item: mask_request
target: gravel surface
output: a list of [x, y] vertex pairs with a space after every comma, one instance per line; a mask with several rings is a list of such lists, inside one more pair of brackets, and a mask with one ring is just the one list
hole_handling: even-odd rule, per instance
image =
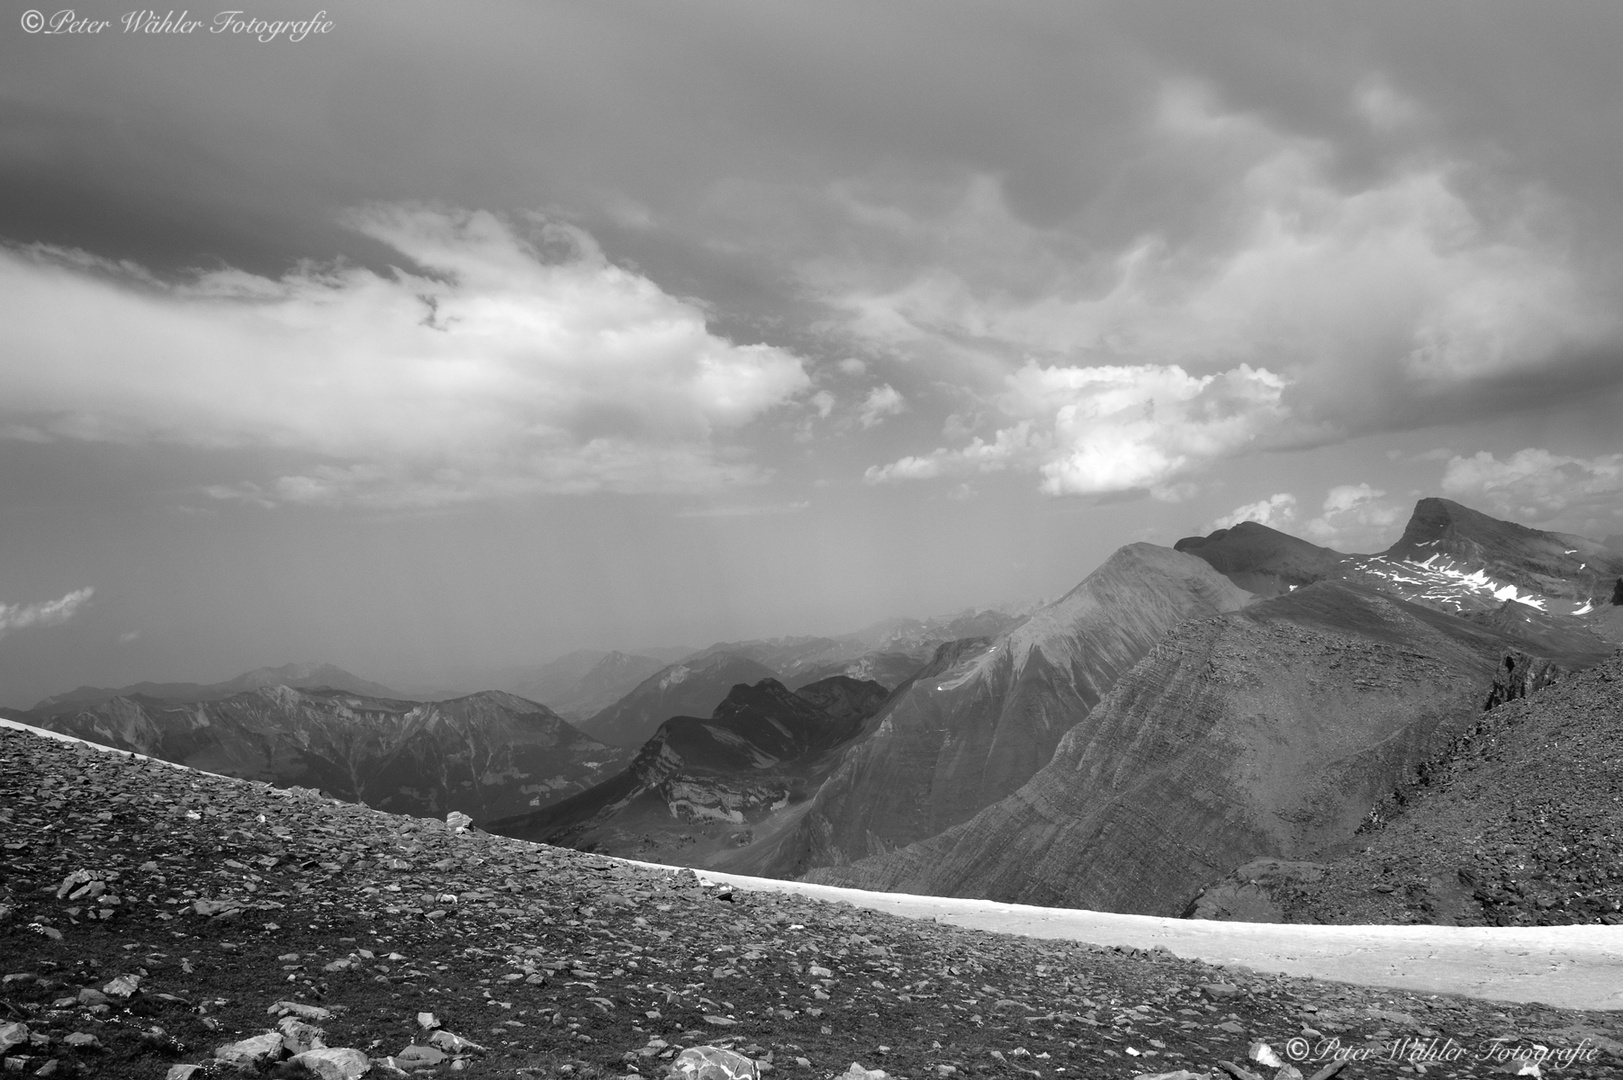
[[[500, 1076], [662, 1076], [684, 1048], [729, 1047], [781, 1077], [964, 1077], [1317, 1076], [1482, 1076], [1513, 1075], [1541, 1057], [1544, 1076], [1599, 1077], [1623, 1073], [1623, 1016], [1370, 989], [1219, 968], [1150, 951], [1035, 940], [920, 922], [790, 895], [734, 892], [701, 884], [691, 872], [663, 872], [336, 802], [311, 792], [221, 778], [0, 729], [0, 1048], [8, 1075], [151, 1077], [195, 1075], [398, 1075], [421, 1072]], [[292, 1052], [320, 1044], [330, 1048], [296, 1060]]]

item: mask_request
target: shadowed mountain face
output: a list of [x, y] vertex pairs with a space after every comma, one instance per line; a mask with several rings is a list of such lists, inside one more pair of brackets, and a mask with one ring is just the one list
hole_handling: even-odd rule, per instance
[[898, 691], [866, 728], [866, 737], [850, 747], [793, 830], [729, 857], [724, 868], [794, 877], [812, 866], [845, 863], [922, 839], [963, 821], [1019, 787], [1048, 762], [1063, 733], [1085, 718], [1107, 689], [1173, 627], [1187, 619], [1237, 609], [1251, 598], [1198, 559], [1146, 543], [1123, 548], [1067, 595], [995, 639], [968, 639], [942, 647], [931, 664]]
[[1318, 546], [1255, 522], [1246, 521], [1228, 529], [1220, 529], [1205, 537], [1186, 537], [1175, 544], [1174, 549], [1203, 559], [1241, 588], [1260, 596], [1271, 597], [1334, 575], [1337, 567], [1346, 556], [1331, 549]]
[[1199, 917], [1276, 921], [1346, 923], [1417, 922], [1459, 925], [1623, 924], [1623, 770], [1617, 766], [1623, 740], [1623, 652], [1590, 670], [1561, 677], [1549, 686], [1487, 712], [1454, 746], [1379, 803], [1352, 844], [1313, 863], [1251, 865], [1208, 888], [1195, 902]]
[[647, 742], [667, 719], [676, 716], [709, 716], [738, 683], [753, 684], [765, 678], [777, 678], [777, 673], [752, 659], [728, 653], [716, 653], [665, 667], [638, 684], [630, 693], [578, 725], [585, 734], [609, 745], [635, 749]]
[[336, 796], [394, 812], [438, 816], [456, 809], [482, 822], [548, 803], [590, 786], [621, 767], [627, 755], [585, 737], [545, 707], [502, 692], [485, 692], [433, 704], [375, 698], [337, 691], [303, 691], [275, 685], [208, 702], [176, 703], [138, 697], [118, 698], [81, 710], [23, 716], [24, 721], [107, 745], [229, 776], [324, 789]]
[[889, 694], [883, 686], [835, 676], [792, 693], [774, 678], [734, 687], [708, 720], [680, 715], [663, 723], [625, 771], [589, 790], [548, 808], [494, 823], [491, 829], [517, 837], [591, 849], [628, 857], [668, 859], [702, 866], [717, 852], [751, 842], [757, 832], [777, 830], [834, 764], [831, 752], [854, 736]]
[[1184, 623], [1137, 665], [1086, 720], [1067, 732], [1051, 762], [1020, 790], [958, 827], [894, 853], [807, 874], [810, 880], [875, 888], [1150, 914], [1178, 915], [1205, 884], [1260, 856], [1300, 859], [1353, 834], [1374, 802], [1476, 720], [1510, 642], [1472, 622], [1344, 582], [1322, 582], [1221, 617]]
[[400, 696], [386, 687], [360, 678], [331, 664], [295, 663], [276, 668], [259, 668], [224, 682], [212, 684], [145, 682], [117, 689], [85, 687], [41, 700], [32, 710], [35, 714], [48, 715], [98, 705], [119, 697], [141, 696], [168, 701], [187, 702], [218, 700], [247, 690], [281, 685], [302, 689], [334, 689], [373, 697], [394, 698]]

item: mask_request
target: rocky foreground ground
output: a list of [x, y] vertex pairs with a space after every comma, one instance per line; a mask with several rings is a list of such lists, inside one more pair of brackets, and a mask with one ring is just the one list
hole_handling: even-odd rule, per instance
[[1167, 955], [979, 933], [780, 894], [735, 894], [702, 885], [690, 872], [662, 872], [335, 802], [310, 792], [217, 778], [0, 728], [0, 1049], [6, 1075], [140, 1077], [462, 1074], [477, 1076], [659, 1077], [691, 1047], [722, 1046], [750, 1058], [763, 1074], [810, 1080], [882, 1070], [893, 1077], [1150, 1077], [1611, 1076], [1623, 1074], [1623, 1016], [1400, 993], [1220, 969]]

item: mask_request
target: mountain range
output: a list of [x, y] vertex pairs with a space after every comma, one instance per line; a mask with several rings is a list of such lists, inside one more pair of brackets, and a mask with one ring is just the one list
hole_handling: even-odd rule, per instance
[[26, 721], [84, 739], [213, 772], [285, 786], [311, 787], [393, 812], [438, 816], [457, 810], [481, 823], [572, 794], [615, 772], [629, 754], [591, 740], [541, 705], [496, 690], [434, 703], [378, 698], [332, 689], [306, 690], [275, 684], [208, 701], [176, 702], [136, 695], [115, 697], [95, 705], [25, 715]]
[[[493, 691], [430, 703], [393, 697], [338, 670], [302, 664], [204, 686], [143, 684], [122, 691], [83, 689], [41, 703], [21, 720], [219, 772], [319, 788], [378, 807], [435, 814], [461, 809], [487, 828], [606, 853], [809, 881], [1151, 914], [1330, 919], [1372, 907], [1336, 902], [1369, 862], [1357, 862], [1374, 821], [1392, 837], [1432, 835], [1436, 798], [1408, 798], [1428, 777], [1451, 775], [1494, 716], [1539, 709], [1613, 664], [1623, 632], [1623, 554], [1608, 544], [1505, 522], [1436, 497], [1419, 500], [1401, 538], [1377, 555], [1343, 554], [1253, 522], [1186, 539], [1171, 547], [1130, 543], [1054, 602], [1009, 611], [967, 611], [943, 620], [890, 620], [851, 635], [726, 642], [671, 657], [584, 650], [549, 664], [529, 685], [553, 700]], [[1403, 896], [1433, 896], [1430, 907], [1380, 908], [1391, 917], [1492, 921], [1487, 899], [1512, 894], [1486, 863]], [[1623, 871], [1558, 910], [1595, 919], [1623, 910]], [[1496, 735], [1493, 744], [1514, 755], [1539, 753], [1536, 744]], [[1452, 803], [1452, 820], [1470, 821], [1458, 799], [1492, 799], [1481, 783]]]
[[399, 698], [403, 696], [385, 686], [365, 680], [331, 664], [310, 662], [255, 669], [223, 682], [211, 684], [181, 682], [165, 683], [143, 682], [115, 689], [85, 686], [39, 701], [31, 712], [44, 715], [105, 703], [115, 698], [139, 696], [177, 702], [196, 702], [223, 699], [247, 690], [276, 686], [286, 686], [301, 689], [334, 689], [379, 698]]

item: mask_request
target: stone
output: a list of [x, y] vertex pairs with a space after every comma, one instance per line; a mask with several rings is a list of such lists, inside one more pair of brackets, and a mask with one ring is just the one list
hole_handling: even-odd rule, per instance
[[457, 833], [465, 832], [472, 823], [472, 818], [464, 813], [453, 811], [446, 816], [446, 825]]
[[882, 1070], [868, 1070], [857, 1062], [853, 1062], [838, 1080], [887, 1080], [888, 1074]]
[[702, 1017], [705, 1022], [714, 1026], [732, 1026], [739, 1022], [735, 1019], [712, 1014], [706, 1014]]
[[318, 1006], [284, 1000], [275, 1003], [266, 1010], [269, 1014], [278, 1016], [293, 1015], [309, 1021], [319, 1021], [331, 1019], [334, 1014], [329, 1010]]
[[92, 1034], [80, 1032], [67, 1035], [63, 1041], [66, 1045], [83, 1050], [98, 1050], [103, 1047], [98, 1038]]
[[301, 1066], [325, 1080], [356, 1080], [370, 1070], [371, 1064], [366, 1054], [359, 1050], [351, 1048], [317, 1048], [300, 1053], [291, 1059], [292, 1063]]
[[1257, 1041], [1252, 1043], [1248, 1051], [1249, 1059], [1268, 1068], [1281, 1068], [1285, 1063], [1266, 1042]]
[[1132, 1080], [1213, 1080], [1212, 1074], [1208, 1072], [1197, 1073], [1186, 1070], [1178, 1070], [1171, 1072], [1153, 1074], [1145, 1073], [1138, 1074]]
[[140, 976], [135, 974], [122, 974], [106, 984], [102, 989], [102, 993], [116, 999], [127, 1000], [138, 991], [142, 980]]
[[432, 1012], [419, 1012], [417, 1015], [417, 1021], [420, 1027], [426, 1030], [432, 1030], [439, 1027], [440, 1023]]
[[239, 1067], [256, 1068], [265, 1063], [281, 1059], [284, 1047], [281, 1033], [271, 1032], [217, 1047], [214, 1053], [216, 1059]]
[[754, 1061], [736, 1052], [708, 1045], [684, 1049], [669, 1066], [666, 1076], [673, 1080], [758, 1080], [759, 1072]]
[[439, 1065], [445, 1061], [448, 1055], [441, 1050], [432, 1046], [412, 1044], [393, 1057], [397, 1066], [407, 1069]]
[[285, 1016], [279, 1022], [278, 1026], [286, 1052], [292, 1055], [298, 1055], [312, 1050], [325, 1048], [322, 1029], [291, 1016]]
[[201, 1066], [196, 1064], [176, 1064], [171, 1066], [165, 1075], [164, 1080], [190, 1080], [195, 1074], [201, 1070]]
[[470, 1051], [484, 1052], [486, 1047], [445, 1030], [436, 1030], [429, 1038], [430, 1044], [452, 1054], [458, 1054]]
[[29, 1039], [29, 1031], [25, 1024], [18, 1022], [11, 1022], [0, 1025], [0, 1055], [4, 1055], [16, 1046], [25, 1045]]

